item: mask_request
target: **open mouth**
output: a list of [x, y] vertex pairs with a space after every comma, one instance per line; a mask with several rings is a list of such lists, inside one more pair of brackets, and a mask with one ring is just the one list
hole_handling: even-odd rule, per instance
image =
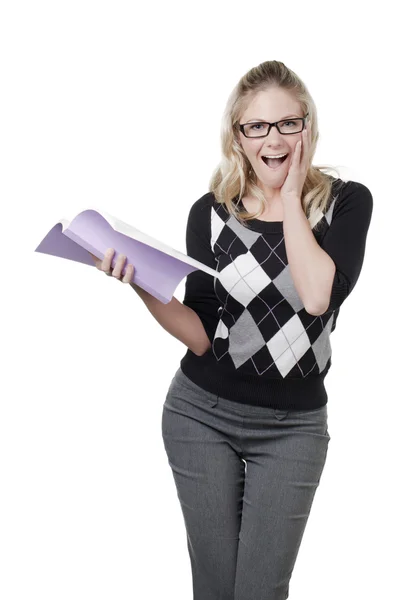
[[289, 155], [289, 153], [284, 156], [285, 157], [279, 158], [268, 158], [262, 157], [263, 162], [271, 169], [274, 170], [278, 169], [287, 159]]

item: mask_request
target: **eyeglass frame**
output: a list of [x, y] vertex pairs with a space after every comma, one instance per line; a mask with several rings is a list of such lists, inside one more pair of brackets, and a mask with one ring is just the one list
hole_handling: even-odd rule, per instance
[[[303, 117], [299, 117], [284, 119], [274, 123], [270, 123], [265, 121], [256, 121], [242, 124], [238, 124], [240, 130], [247, 139], [254, 139], [266, 137], [269, 135], [271, 128], [275, 126], [281, 135], [293, 135], [300, 132], [304, 130], [305, 125], [305, 121], [310, 113], [308, 113]], [[265, 135], [255, 136], [247, 136], [244, 131], [244, 126], [252, 124], [260, 124], [263, 123], [269, 125], [268, 131]], [[302, 130], [290, 133], [282, 133], [278, 127], [278, 123], [287, 121], [292, 120], [302, 120]]]

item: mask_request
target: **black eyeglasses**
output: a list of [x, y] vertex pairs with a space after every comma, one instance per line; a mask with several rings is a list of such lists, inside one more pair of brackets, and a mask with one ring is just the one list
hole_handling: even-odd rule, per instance
[[308, 113], [302, 118], [287, 119], [272, 123], [260, 121], [243, 124], [239, 124], [238, 127], [245, 137], [251, 138], [268, 136], [272, 127], [275, 126], [282, 135], [289, 135], [301, 132], [304, 128], [306, 119], [310, 113]]

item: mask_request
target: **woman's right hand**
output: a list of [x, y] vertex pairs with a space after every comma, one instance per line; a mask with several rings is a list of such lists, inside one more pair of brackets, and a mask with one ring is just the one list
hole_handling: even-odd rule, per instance
[[106, 275], [115, 277], [115, 278], [124, 283], [131, 283], [132, 281], [134, 271], [134, 267], [132, 264], [128, 264], [126, 268], [126, 272], [122, 279], [121, 278], [122, 271], [124, 267], [127, 257], [119, 253], [115, 266], [111, 272], [111, 265], [115, 251], [113, 248], [108, 248], [106, 252], [103, 260], [98, 258], [89, 252], [90, 255], [94, 261], [96, 268], [101, 271], [105, 272]]

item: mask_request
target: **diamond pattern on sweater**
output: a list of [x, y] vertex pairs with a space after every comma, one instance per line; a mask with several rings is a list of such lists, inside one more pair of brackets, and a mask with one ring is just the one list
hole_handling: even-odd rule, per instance
[[[267, 235], [246, 228], [236, 219], [220, 207], [211, 209], [211, 247], [217, 260], [217, 270], [220, 274], [219, 279], [214, 278], [214, 288], [221, 305], [219, 313], [219, 322], [215, 332], [212, 347], [214, 355], [218, 361], [228, 358], [237, 370], [242, 365], [260, 375], [269, 370], [277, 377], [306, 377], [309, 373], [317, 374], [323, 371], [331, 355], [330, 336], [334, 315], [314, 316], [307, 313], [294, 285], [287, 259], [283, 232]], [[331, 220], [334, 201], [326, 215]]]

